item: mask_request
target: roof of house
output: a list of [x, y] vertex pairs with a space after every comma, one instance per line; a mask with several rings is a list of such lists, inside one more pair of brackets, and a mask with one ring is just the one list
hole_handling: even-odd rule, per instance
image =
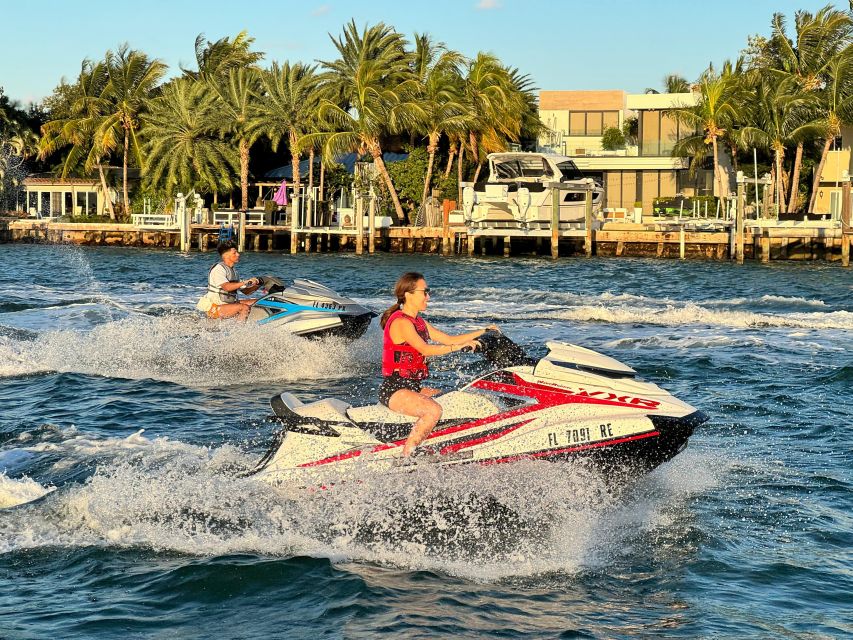
[[[283, 179], [292, 180], [292, 164], [288, 164], [265, 173], [263, 178], [268, 179]], [[355, 152], [338, 157], [335, 161], [344, 166], [348, 173], [353, 174], [355, 165], [359, 157]], [[383, 152], [382, 156], [385, 163], [391, 163], [405, 160], [409, 154], [405, 153]], [[308, 174], [309, 166], [309, 159], [300, 161], [299, 168], [300, 175], [303, 179]], [[318, 157], [314, 163], [319, 163]]]
[[23, 180], [23, 185], [74, 185], [89, 186], [96, 185], [100, 182], [96, 179], [76, 178], [61, 178], [55, 177], [29, 176]]

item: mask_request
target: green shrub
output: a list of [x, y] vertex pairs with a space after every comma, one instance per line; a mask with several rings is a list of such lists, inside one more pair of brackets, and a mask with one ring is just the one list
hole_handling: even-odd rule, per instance
[[613, 151], [625, 148], [625, 137], [622, 131], [615, 127], [610, 127], [604, 130], [601, 141], [603, 150]]

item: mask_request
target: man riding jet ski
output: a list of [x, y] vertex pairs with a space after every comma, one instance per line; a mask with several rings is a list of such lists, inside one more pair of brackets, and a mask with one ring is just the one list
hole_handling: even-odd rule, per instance
[[364, 334], [376, 313], [325, 286], [310, 280], [297, 279], [288, 287], [279, 279], [272, 276], [257, 277], [261, 287], [267, 294], [252, 305], [247, 318], [260, 324], [281, 327], [297, 335], [314, 337], [337, 336], [355, 339]]
[[[444, 465], [507, 463], [525, 459], [555, 461], [584, 458], [603, 470], [650, 471], [683, 450], [695, 427], [709, 420], [706, 415], [653, 384], [639, 379], [633, 369], [612, 358], [579, 346], [557, 342], [545, 343], [549, 353], [539, 360], [531, 359], [515, 342], [492, 330], [480, 338], [481, 353], [490, 371], [456, 390], [435, 397], [443, 409], [442, 418], [418, 450], [431, 462]], [[288, 392], [273, 397], [270, 404], [283, 427], [251, 474], [271, 483], [305, 485], [319, 472], [354, 477], [362, 471], [383, 472], [401, 470], [401, 451], [415, 419], [393, 412], [381, 404], [359, 407], [332, 398], [304, 404]]]
[[[321, 337], [333, 335], [355, 339], [364, 334], [376, 313], [322, 285], [309, 280], [295, 280], [289, 288], [279, 279], [272, 276], [254, 277], [241, 281], [235, 268], [240, 259], [240, 254], [233, 242], [225, 242], [216, 247], [221, 260], [208, 271], [208, 291], [199, 301], [196, 308], [212, 319], [236, 318], [242, 321], [248, 320], [263, 325], [273, 325], [300, 336]], [[262, 288], [267, 294], [261, 298], [238, 298], [238, 293], [250, 294]]]

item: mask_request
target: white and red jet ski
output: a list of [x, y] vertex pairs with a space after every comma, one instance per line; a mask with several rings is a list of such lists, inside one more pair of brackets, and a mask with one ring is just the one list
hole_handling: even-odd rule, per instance
[[381, 404], [357, 407], [332, 398], [304, 404], [288, 392], [273, 397], [270, 404], [283, 427], [277, 434], [273, 445], [251, 473], [274, 484], [306, 485], [316, 476], [357, 477], [364, 472], [392, 472], [405, 470], [408, 463], [423, 459], [440, 465], [501, 464], [526, 459], [552, 461], [584, 458], [602, 470], [622, 470], [633, 473], [648, 472], [682, 451], [695, 428], [708, 420], [708, 416], [654, 384], [640, 379], [632, 368], [608, 356], [572, 344], [547, 342], [548, 354], [535, 361], [505, 335], [492, 331], [480, 338], [482, 355], [491, 371], [460, 388], [435, 398], [443, 407], [442, 419], [410, 460], [401, 460], [402, 447], [415, 419], [393, 412]]

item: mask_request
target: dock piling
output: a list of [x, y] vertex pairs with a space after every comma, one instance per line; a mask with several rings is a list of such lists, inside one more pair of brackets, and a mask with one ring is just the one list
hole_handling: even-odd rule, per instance
[[368, 229], [368, 253], [373, 254], [375, 250], [375, 220], [376, 198], [372, 184], [369, 193], [368, 216], [369, 220]]
[[556, 260], [559, 256], [559, 213], [561, 196], [561, 192], [559, 186], [560, 182], [551, 182], [550, 186], [552, 190], [551, 232], [551, 258]]
[[585, 194], [585, 229], [586, 233], [585, 240], [585, 252], [587, 257], [592, 257], [594, 250], [594, 231], [593, 226], [594, 222], [593, 215], [592, 190], [592, 184], [588, 184]]
[[356, 231], [355, 236], [355, 250], [357, 255], [362, 255], [364, 250], [363, 245], [363, 220], [364, 216], [363, 195], [358, 191], [355, 201], [355, 227]]
[[300, 185], [296, 184], [293, 191], [293, 197], [291, 203], [291, 216], [290, 225], [291, 229], [290, 240], [290, 253], [295, 255], [298, 251], [299, 236], [298, 231], [299, 226], [299, 216], [300, 198], [298, 194]]
[[744, 226], [745, 192], [745, 178], [743, 172], [740, 170], [737, 174], [737, 192], [735, 229], [735, 257], [738, 264], [744, 264]]
[[238, 246], [238, 250], [241, 254], [245, 251], [246, 243], [246, 211], [241, 209], [239, 216], [239, 225]]
[[847, 171], [844, 171], [842, 187], [841, 232], [841, 261], [843, 267], [849, 267], [850, 261], [850, 247], [852, 235], [851, 234], [851, 207], [853, 207], [853, 202], [851, 202], [851, 177]]

